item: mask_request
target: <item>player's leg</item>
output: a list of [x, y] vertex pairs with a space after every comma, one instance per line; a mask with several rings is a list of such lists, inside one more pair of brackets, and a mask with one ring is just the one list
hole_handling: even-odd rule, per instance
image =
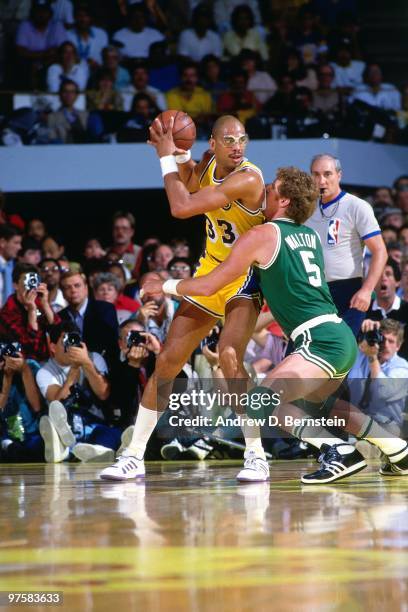
[[328, 373], [319, 366], [309, 361], [299, 354], [294, 353], [283, 360], [263, 381], [262, 388], [267, 388], [278, 394], [281, 402], [273, 413], [282, 429], [322, 450], [324, 454], [324, 462], [321, 468], [312, 474], [303, 476], [302, 482], [310, 484], [328, 483], [353, 474], [367, 466], [363, 456], [351, 445], [330, 433], [325, 427], [317, 424], [310, 425], [306, 419], [310, 417], [305, 409], [291, 402], [301, 399], [317, 401], [317, 398], [326, 398], [328, 394], [333, 393], [341, 383], [341, 380], [331, 380]]
[[144, 469], [143, 458], [147, 443], [163, 411], [165, 410], [174, 380], [200, 341], [207, 335], [214, 325], [215, 318], [190, 303], [183, 301], [170, 327], [168, 336], [161, 352], [156, 361], [155, 370], [147, 384], [139, 407], [131, 442], [129, 446], [122, 454], [117, 463], [101, 472], [101, 477], [107, 479], [122, 480], [144, 475]]
[[[246, 348], [251, 337], [259, 314], [259, 306], [257, 301], [250, 299], [237, 297], [227, 303], [225, 313], [225, 323], [221, 335], [219, 343], [220, 366], [223, 371], [225, 377], [228, 381], [229, 391], [239, 395], [247, 390], [248, 375], [244, 367], [243, 361]], [[262, 445], [259, 426], [248, 426], [245, 419], [242, 428], [246, 445], [244, 469], [236, 476], [238, 480], [251, 482], [268, 480], [269, 476], [269, 468]], [[233, 406], [237, 413], [242, 412], [239, 406]]]

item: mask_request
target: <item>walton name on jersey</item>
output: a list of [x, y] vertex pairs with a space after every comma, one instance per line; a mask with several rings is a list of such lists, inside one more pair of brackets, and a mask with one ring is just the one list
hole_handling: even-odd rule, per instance
[[292, 250], [299, 248], [306, 247], [316, 249], [316, 235], [311, 235], [313, 234], [299, 232], [295, 234], [291, 234], [285, 237], [285, 241]]

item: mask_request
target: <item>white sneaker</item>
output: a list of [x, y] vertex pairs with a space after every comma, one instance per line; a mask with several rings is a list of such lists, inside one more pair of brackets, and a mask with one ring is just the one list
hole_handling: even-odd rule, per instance
[[69, 455], [69, 448], [62, 443], [55, 428], [48, 416], [44, 416], [40, 418], [39, 427], [39, 431], [44, 441], [45, 451], [45, 461], [48, 463], [58, 463], [64, 461]]
[[131, 443], [132, 437], [133, 437], [134, 425], [131, 425], [126, 428], [122, 433], [121, 438], [121, 444], [119, 448], [116, 452], [116, 457], [119, 457], [123, 452], [126, 448], [128, 448]]
[[259, 482], [269, 480], [269, 466], [267, 461], [257, 456], [255, 451], [250, 450], [245, 452], [244, 457], [245, 460], [243, 469], [237, 475], [237, 480], [244, 482]]
[[118, 457], [113, 465], [106, 468], [100, 473], [100, 478], [108, 480], [128, 480], [145, 476], [145, 471], [144, 460], [129, 454], [129, 450], [125, 450], [122, 455]]
[[177, 438], [175, 438], [168, 443], [162, 446], [160, 452], [163, 459], [168, 460], [176, 460], [181, 458], [180, 455], [186, 451], [186, 448], [179, 442]]
[[64, 406], [61, 402], [55, 400], [49, 403], [49, 417], [59, 436], [63, 444], [67, 447], [75, 445], [76, 441], [75, 437], [68, 423], [68, 419], [66, 410]]
[[74, 456], [78, 459], [83, 462], [112, 462], [115, 458], [115, 452], [111, 449], [98, 444], [78, 443], [72, 448], [72, 452]]

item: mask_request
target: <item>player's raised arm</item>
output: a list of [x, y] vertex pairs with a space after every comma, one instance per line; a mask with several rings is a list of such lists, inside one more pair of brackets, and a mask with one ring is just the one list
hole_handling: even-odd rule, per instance
[[179, 173], [179, 169], [173, 154], [176, 149], [172, 135], [173, 119], [170, 120], [166, 133], [159, 121], [155, 121], [150, 130], [150, 138], [149, 143], [155, 147], [160, 160], [165, 187], [172, 215], [177, 218], [187, 218], [221, 208], [230, 202], [237, 199], [254, 202], [254, 209], [259, 207], [264, 195], [264, 185], [261, 176], [247, 168], [233, 173], [224, 180], [220, 185], [204, 187], [195, 193], [190, 193], [181, 179]]

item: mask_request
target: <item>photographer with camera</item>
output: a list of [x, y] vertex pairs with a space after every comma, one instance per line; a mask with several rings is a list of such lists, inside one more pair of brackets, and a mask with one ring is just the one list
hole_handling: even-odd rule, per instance
[[120, 431], [116, 428], [107, 426], [102, 408], [110, 393], [110, 385], [107, 379], [108, 369], [105, 361], [99, 353], [89, 352], [86, 345], [81, 339], [78, 328], [70, 321], [64, 321], [51, 327], [49, 332], [51, 357], [39, 370], [36, 377], [37, 383], [43, 396], [49, 403], [49, 415], [41, 418], [40, 431], [44, 439], [46, 451], [46, 461], [51, 462], [59, 462], [68, 456], [68, 447], [72, 447], [73, 454], [83, 462], [98, 458], [106, 461], [120, 445]]
[[49, 325], [59, 321], [58, 316], [54, 314], [48, 300], [48, 290], [46, 284], [41, 282], [37, 268], [29, 264], [20, 263], [15, 266], [12, 276], [15, 293], [9, 297], [0, 312], [0, 333], [11, 334], [20, 342], [25, 359], [29, 358], [41, 362], [45, 361], [49, 355], [46, 334]]
[[36, 384], [34, 374], [37, 364], [25, 360], [21, 352], [21, 346], [16, 342], [12, 342], [9, 336], [2, 336], [0, 343], [0, 402], [1, 456], [2, 460], [8, 462], [31, 461], [44, 461], [44, 447], [38, 429], [38, 415], [41, 409], [41, 398]]
[[147, 380], [151, 375], [154, 369], [156, 356], [160, 353], [161, 347], [159, 340], [152, 334], [145, 332], [141, 324], [133, 320], [128, 319], [119, 326], [119, 340], [120, 358], [113, 368], [111, 377], [112, 385], [110, 404], [122, 429], [134, 424], [140, 400]]
[[145, 331], [155, 335], [162, 344], [166, 339], [170, 325], [175, 313], [175, 305], [171, 298], [167, 297], [162, 294], [143, 293], [143, 288], [147, 281], [154, 280], [162, 280], [157, 272], [148, 272], [142, 276], [139, 283], [142, 305], [132, 318], [141, 323], [144, 327]]
[[370, 329], [360, 334], [359, 341], [359, 354], [355, 363], [349, 374], [348, 380], [351, 396], [351, 402], [370, 415], [378, 422], [388, 427], [393, 435], [399, 436], [403, 424], [405, 403], [408, 393], [408, 361], [398, 355], [404, 336], [404, 327], [399, 321], [388, 318], [378, 322], [374, 322]]
[[48, 299], [51, 307], [54, 313], [57, 313], [66, 307], [67, 303], [60, 288], [61, 270], [58, 260], [48, 257], [42, 259], [39, 265], [40, 275], [43, 282], [46, 283], [49, 294]]

